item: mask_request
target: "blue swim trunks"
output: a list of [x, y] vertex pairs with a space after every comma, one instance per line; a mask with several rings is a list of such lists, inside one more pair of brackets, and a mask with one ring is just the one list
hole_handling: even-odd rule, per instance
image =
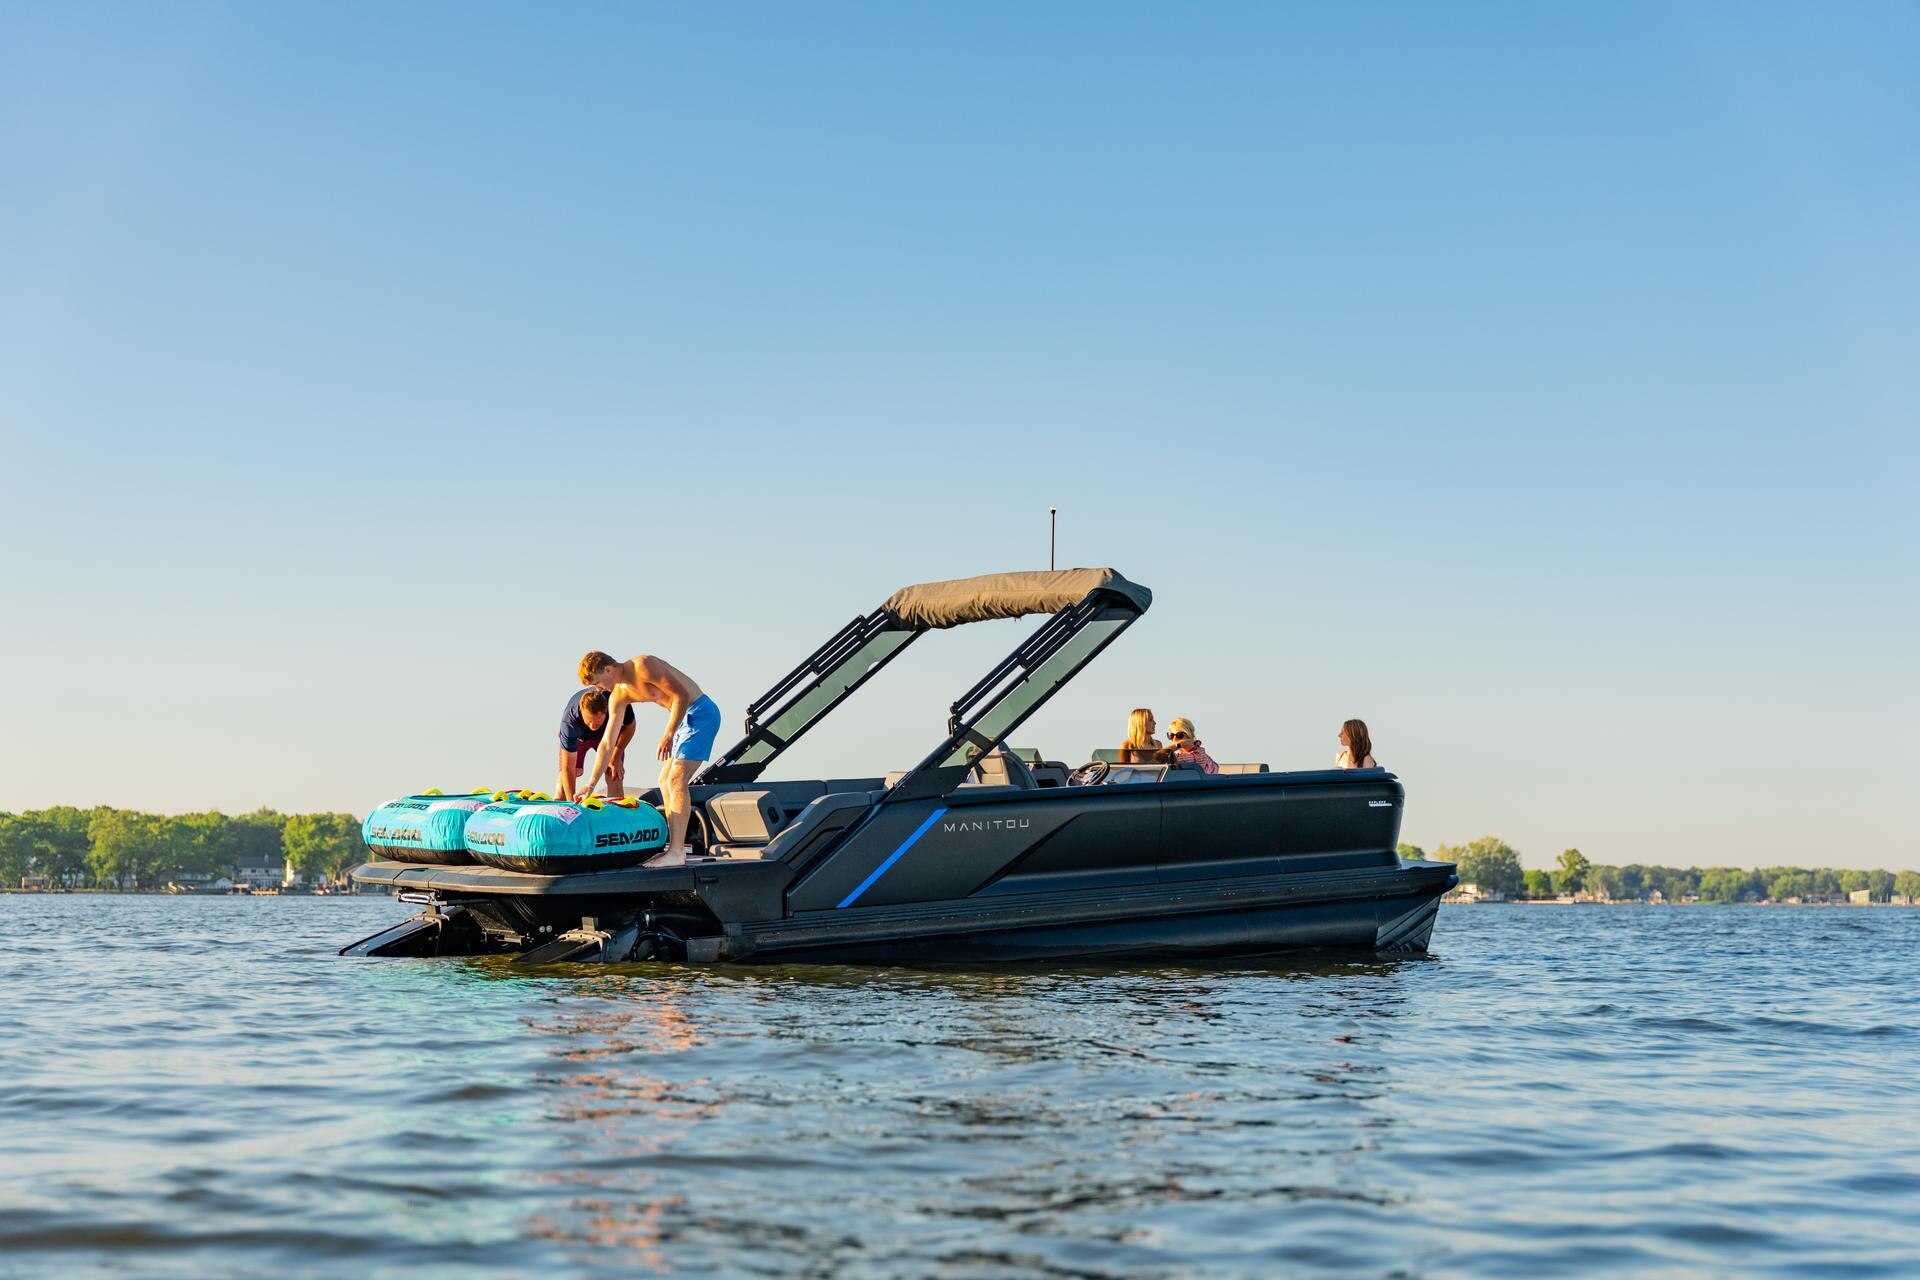
[[688, 707], [671, 743], [670, 758], [687, 761], [704, 762], [710, 760], [721, 723], [721, 713], [716, 704], [704, 694]]

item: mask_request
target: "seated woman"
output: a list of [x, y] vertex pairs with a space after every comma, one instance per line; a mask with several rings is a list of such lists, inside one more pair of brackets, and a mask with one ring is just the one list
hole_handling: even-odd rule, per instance
[[1185, 717], [1176, 717], [1170, 724], [1169, 737], [1176, 763], [1197, 765], [1207, 775], [1217, 774], [1220, 767], [1196, 737], [1193, 722]]
[[1173, 754], [1172, 749], [1164, 746], [1153, 736], [1156, 728], [1153, 712], [1146, 708], [1136, 708], [1130, 714], [1127, 736], [1118, 751], [1119, 764], [1142, 764], [1171, 763]]
[[1376, 768], [1380, 767], [1371, 754], [1371, 742], [1367, 727], [1362, 720], [1351, 719], [1344, 722], [1339, 734], [1341, 749], [1336, 757], [1335, 767], [1341, 769], [1366, 768]]

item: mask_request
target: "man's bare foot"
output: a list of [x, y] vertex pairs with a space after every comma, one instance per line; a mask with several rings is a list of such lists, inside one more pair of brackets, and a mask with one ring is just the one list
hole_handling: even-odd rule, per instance
[[648, 859], [643, 865], [649, 868], [684, 866], [687, 861], [687, 849], [685, 845], [678, 850], [665, 850]]

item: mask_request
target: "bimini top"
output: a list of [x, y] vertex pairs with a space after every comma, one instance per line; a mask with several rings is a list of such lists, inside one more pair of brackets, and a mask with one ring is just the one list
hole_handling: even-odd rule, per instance
[[995, 748], [1048, 698], [1150, 607], [1152, 592], [1107, 567], [1004, 573], [904, 587], [871, 612], [851, 621], [747, 709], [746, 736], [695, 778], [696, 783], [735, 784], [756, 781], [768, 764], [856, 691], [910, 644], [932, 630], [1035, 614], [1049, 615], [1038, 630], [950, 707], [947, 741], [886, 793], [890, 803], [958, 785], [973, 761]]
[[1063, 570], [1001, 573], [903, 587], [887, 599], [882, 608], [909, 629], [940, 629], [989, 620], [1059, 613], [1098, 591], [1111, 594], [1113, 603], [1144, 614], [1152, 599], [1151, 590], [1131, 582], [1111, 568], [1079, 568]]

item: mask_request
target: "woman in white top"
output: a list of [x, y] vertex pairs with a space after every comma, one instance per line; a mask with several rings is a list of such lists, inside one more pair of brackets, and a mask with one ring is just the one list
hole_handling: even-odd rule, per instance
[[1364, 768], [1379, 768], [1378, 764], [1371, 754], [1371, 741], [1367, 727], [1362, 720], [1351, 719], [1344, 722], [1339, 734], [1341, 749], [1336, 757], [1335, 767], [1341, 769]]

